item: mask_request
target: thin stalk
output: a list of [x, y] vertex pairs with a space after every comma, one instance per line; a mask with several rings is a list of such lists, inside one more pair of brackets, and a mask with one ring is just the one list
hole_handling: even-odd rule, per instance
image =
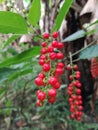
[[[92, 42], [86, 47], [79, 50], [72, 54], [71, 55], [72, 57], [84, 50], [94, 44], [98, 39], [97, 39]], [[63, 60], [63, 61], [67, 60], [66, 56]], [[70, 58], [70, 56], [67, 57]], [[79, 59], [78, 58], [78, 60], [79, 60]], [[75, 61], [75, 60], [74, 59], [74, 61]]]

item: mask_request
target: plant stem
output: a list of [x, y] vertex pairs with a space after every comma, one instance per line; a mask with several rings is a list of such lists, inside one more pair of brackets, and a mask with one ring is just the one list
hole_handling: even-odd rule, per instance
[[[95, 40], [88, 45], [88, 46], [81, 49], [77, 51], [71, 55], [72, 57], [84, 50], [94, 44], [98, 39]], [[74, 61], [74, 62], [80, 60], [79, 58], [75, 60]], [[63, 60], [63, 61], [67, 60], [66, 56]], [[67, 57], [70, 58], [70, 56]]]

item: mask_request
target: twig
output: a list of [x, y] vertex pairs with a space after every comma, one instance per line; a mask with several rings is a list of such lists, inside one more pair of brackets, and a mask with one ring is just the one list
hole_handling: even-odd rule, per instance
[[[98, 39], [95, 40], [88, 45], [88, 46], [77, 51], [71, 55], [72, 57], [84, 50], [94, 44]], [[66, 56], [63, 60], [63, 61], [68, 60], [66, 59], [70, 57], [68, 56], [67, 58]], [[80, 60], [79, 58], [75, 60], [74, 61], [74, 62]]]

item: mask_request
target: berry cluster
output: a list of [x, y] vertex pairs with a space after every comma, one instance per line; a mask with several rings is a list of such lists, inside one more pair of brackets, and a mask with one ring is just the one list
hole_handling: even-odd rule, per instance
[[[54, 103], [56, 101], [57, 89], [61, 88], [60, 87], [60, 79], [59, 79], [62, 74], [63, 74], [64, 68], [64, 62], [63, 64], [62, 60], [64, 57], [63, 52], [62, 54], [61, 50], [64, 46], [63, 43], [60, 42], [56, 39], [59, 37], [59, 33], [58, 32], [54, 32], [51, 37], [48, 33], [45, 33], [43, 34], [44, 42], [41, 43], [42, 48], [41, 51], [41, 55], [39, 59], [39, 64], [42, 68], [42, 72], [40, 72], [35, 80], [35, 84], [39, 87], [39, 90], [37, 92], [37, 103], [36, 101], [37, 106], [41, 106], [43, 105], [45, 100], [48, 100], [49, 103]], [[52, 44], [49, 44], [50, 43]]]
[[70, 66], [72, 65], [67, 65], [66, 69], [70, 71], [72, 71], [72, 73], [69, 77], [70, 82], [71, 81], [68, 87], [69, 101], [70, 106], [71, 118], [73, 119], [77, 119], [75, 120], [81, 121], [81, 117], [83, 113], [82, 112], [83, 109], [82, 102], [81, 89], [82, 85], [79, 80], [81, 75], [80, 71], [78, 70], [78, 66], [76, 65], [72, 66], [74, 65]]

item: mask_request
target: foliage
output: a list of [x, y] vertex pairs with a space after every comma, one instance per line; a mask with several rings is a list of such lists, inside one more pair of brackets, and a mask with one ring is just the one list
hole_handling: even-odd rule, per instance
[[0, 11], [0, 20], [1, 18], [0, 23], [0, 33], [8, 34], [9, 33], [23, 34], [27, 33], [27, 27], [26, 23], [24, 19], [21, 15], [11, 12], [4, 11]]
[[[9, 35], [5, 42], [4, 41], [0, 41], [3, 46], [2, 48], [1, 46], [0, 59], [0, 113], [0, 120], [4, 115], [5, 119], [8, 117], [10, 118], [10, 121], [12, 117], [12, 125], [20, 121], [22, 121], [26, 122], [26, 127], [24, 126], [23, 130], [30, 130], [28, 129], [32, 128], [35, 130], [40, 130], [41, 126], [43, 130], [48, 128], [52, 130], [53, 129], [61, 129], [66, 128], [78, 130], [87, 130], [87, 126], [84, 124], [76, 121], [72, 121], [69, 117], [69, 105], [67, 102], [68, 100], [66, 96], [62, 94], [65, 90], [65, 83], [64, 85], [59, 91], [59, 96], [58, 94], [57, 102], [53, 105], [48, 105], [47, 103], [41, 108], [36, 108], [35, 103], [36, 98], [35, 100], [36, 95], [35, 92], [37, 89], [34, 83], [34, 79], [37, 75], [41, 68], [37, 65], [37, 61], [39, 57], [40, 47], [40, 43], [42, 39], [42, 36], [37, 32], [40, 27], [39, 28], [39, 23], [41, 16], [41, 0], [33, 0], [33, 1], [30, 8], [26, 13], [24, 18], [21, 14], [10, 11], [0, 11], [0, 32], [1, 34], [5, 34]], [[61, 8], [59, 9], [57, 17], [56, 17], [54, 25], [52, 29], [52, 32], [60, 29], [62, 23], [66, 16], [71, 5], [73, 1], [74, 0], [65, 0]], [[36, 42], [36, 46], [31, 45], [30, 49], [25, 44], [18, 47], [22, 48], [21, 51], [17, 51], [17, 49], [10, 44], [17, 40], [19, 44], [19, 38], [24, 34], [28, 34], [34, 38], [37, 38]], [[80, 53], [80, 55], [79, 59], [85, 59], [89, 58], [96, 57], [98, 56], [98, 45], [92, 45], [91, 47], [87, 46], [87, 47], [80, 50], [76, 54]], [[76, 40], [94, 32], [94, 30], [87, 32], [87, 31], [88, 26], [85, 31], [81, 30], [69, 36], [63, 40], [64, 43]], [[98, 21], [95, 22], [88, 27], [98, 23]], [[25, 45], [26, 49], [22, 50]], [[27, 4], [31, 1], [27, 0]], [[22, 127], [22, 123], [18, 128]], [[1, 3], [5, 0], [1, 0], [0, 3]], [[38, 45], [37, 43], [38, 41], [39, 43]], [[33, 25], [33, 30], [32, 28]]]

